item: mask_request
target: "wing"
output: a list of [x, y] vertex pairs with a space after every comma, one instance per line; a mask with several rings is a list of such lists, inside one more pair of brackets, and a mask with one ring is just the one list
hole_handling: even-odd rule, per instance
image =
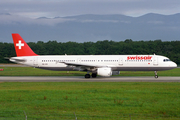
[[95, 65], [89, 64], [73, 63], [64, 62], [60, 62], [58, 63], [63, 63], [67, 65], [69, 67], [76, 67], [75, 70], [77, 67], [77, 70], [86, 71], [93, 71], [97, 69], [97, 68], [106, 67], [108, 66]]

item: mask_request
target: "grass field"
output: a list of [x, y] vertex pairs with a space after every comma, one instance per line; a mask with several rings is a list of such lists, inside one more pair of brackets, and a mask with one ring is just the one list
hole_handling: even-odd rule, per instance
[[[4, 71], [0, 71], [0, 76], [83, 76], [87, 73], [86, 72], [74, 71], [54, 71], [44, 70], [36, 68], [28, 67], [0, 67], [0, 68], [4, 69]], [[117, 76], [154, 76], [154, 71], [120, 71], [120, 75]], [[176, 68], [176, 69], [165, 71], [158, 71], [158, 75], [161, 76], [180, 76], [180, 68]]]
[[125, 82], [113, 83], [77, 82], [69, 82], [71, 83], [63, 82], [57, 82], [51, 83], [47, 82], [37, 83], [34, 82], [30, 83], [9, 83], [4, 82], [0, 84], [0, 119], [13, 119], [20, 119], [25, 120], [25, 114], [27, 115], [27, 119], [44, 119], [75, 119], [75, 115], [79, 119], [96, 119], [100, 120], [109, 119], [121, 119], [126, 120], [143, 119], [154, 119], [161, 120], [168, 119], [175, 120], [180, 119], [180, 83], [151, 83], [141, 82], [137, 83], [135, 82], [129, 83]]
[[[95, 120], [114, 119], [130, 120], [139, 119], [143, 120], [146, 119], [153, 119], [162, 120], [167, 119], [176, 120], [180, 119], [180, 83], [172, 83], [134, 82], [115, 82], [117, 83], [109, 82], [50, 82], [34, 82], [30, 83], [26, 82], [2, 82], [0, 85], [0, 120], [24, 120], [27, 114], [27, 120], [36, 119], [36, 120], [63, 119], [75, 119], [77, 116], [77, 119], [91, 119]], [[73, 71], [51, 71], [28, 67], [0, 67], [4, 69], [4, 71], [0, 71], [0, 76], [84, 76], [85, 72]], [[121, 71], [121, 74], [118, 76], [155, 76], [153, 71], [149, 72], [137, 71], [138, 72], [128, 71]], [[177, 68], [172, 70], [166, 71], [159, 71], [158, 74], [160, 76], [180, 76], [180, 69]]]

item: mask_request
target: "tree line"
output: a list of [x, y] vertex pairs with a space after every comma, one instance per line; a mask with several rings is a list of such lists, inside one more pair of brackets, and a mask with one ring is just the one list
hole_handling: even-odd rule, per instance
[[[43, 55], [65, 55], [63, 54], [72, 55], [127, 55], [142, 55], [144, 54], [151, 55], [155, 53], [157, 55], [162, 55], [167, 57], [178, 64], [180, 64], [180, 41], [163, 41], [159, 40], [149, 41], [132, 41], [131, 39], [127, 39], [124, 41], [118, 41], [120, 42], [115, 41], [103, 40], [105, 41], [89, 42], [79, 43], [70, 41], [65, 43], [54, 41], [42, 42], [44, 41], [38, 41], [37, 43], [31, 42], [28, 43], [28, 44], [36, 54]], [[11, 57], [16, 56], [16, 55], [13, 43], [4, 43], [0, 42], [0, 63], [9, 63], [9, 61], [3, 58], [6, 57]]]

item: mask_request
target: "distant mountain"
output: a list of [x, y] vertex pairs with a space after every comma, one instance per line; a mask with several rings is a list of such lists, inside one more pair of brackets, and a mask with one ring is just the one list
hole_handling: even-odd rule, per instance
[[180, 24], [179, 20], [180, 18], [180, 14], [168, 15], [164, 15], [151, 13], [138, 17], [133, 17], [122, 15], [95, 15], [91, 14], [74, 16], [61, 17], [57, 17], [53, 18], [42, 17], [35, 19], [28, 18], [7, 13], [0, 13], [0, 42], [12, 42], [11, 33], [18, 33], [28, 42], [47, 41], [52, 40], [56, 40], [59, 42], [75, 41], [76, 42], [85, 42], [90, 41], [95, 42], [100, 40], [104, 40], [123, 41], [126, 39], [131, 39], [135, 41], [140, 40], [153, 40], [160, 39], [164, 41], [180, 40]]

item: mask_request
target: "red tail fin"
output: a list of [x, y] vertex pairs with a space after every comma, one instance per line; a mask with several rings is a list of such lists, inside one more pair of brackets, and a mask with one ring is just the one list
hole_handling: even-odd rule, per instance
[[35, 54], [32, 50], [22, 38], [19, 34], [15, 33], [13, 33], [12, 36], [14, 42], [14, 46], [16, 51], [16, 55], [19, 57], [20, 56], [37, 56], [37, 54]]

